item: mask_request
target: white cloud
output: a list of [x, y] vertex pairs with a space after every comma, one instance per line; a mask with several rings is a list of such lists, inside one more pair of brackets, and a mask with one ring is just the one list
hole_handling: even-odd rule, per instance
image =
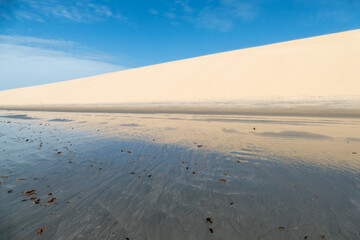
[[180, 20], [193, 24], [197, 27], [216, 30], [225, 32], [230, 30], [233, 26], [236, 20], [240, 19], [244, 21], [249, 21], [256, 17], [257, 12], [255, 7], [250, 3], [245, 1], [231, 0], [224, 0], [210, 1], [211, 4], [206, 4], [201, 8], [197, 9], [193, 9], [190, 5], [190, 0], [176, 0], [172, 6], [164, 14], [164, 16], [170, 19], [175, 20], [173, 19]]
[[37, 43], [44, 42], [49, 45], [53, 44], [66, 44], [66, 41], [62, 41], [45, 39], [40, 39], [29, 37], [12, 37], [15, 39], [13, 43], [9, 42], [12, 36], [2, 36], [0, 38], [0, 58], [0, 90], [43, 84], [79, 78], [95, 75], [127, 69], [126, 67], [108, 63], [96, 58], [96, 55], [90, 56], [76, 55], [62, 51], [36, 46], [28, 46], [20, 44], [22, 39], [26, 42], [28, 41]]
[[[102, 21], [111, 18], [116, 18], [124, 21], [128, 20], [119, 12], [109, 8], [108, 6], [100, 4], [96, 4], [91, 1], [71, 1], [49, 0], [19, 0], [22, 4], [19, 9], [15, 11], [15, 17], [18, 19], [30, 20], [35, 21], [44, 21], [42, 17], [51, 17], [62, 18], [78, 22], [88, 23]], [[26, 8], [26, 11], [22, 10]], [[30, 6], [30, 11], [28, 9]]]
[[0, 42], [5, 43], [17, 44], [24, 45], [30, 45], [32, 46], [37, 45], [55, 47], [72, 47], [78, 45], [74, 42], [70, 41], [59, 40], [47, 39], [31, 37], [26, 36], [10, 35], [0, 35]]
[[248, 2], [243, 1], [231, 0], [221, 0], [222, 7], [221, 7], [224, 12], [230, 14], [230, 16], [237, 17], [241, 18], [243, 20], [252, 20], [256, 15], [256, 10], [254, 6]]
[[15, 15], [16, 19], [20, 20], [23, 19], [31, 21], [44, 22], [44, 20], [39, 16], [33, 13], [32, 13], [25, 11], [24, 11], [19, 10], [15, 12]]
[[231, 19], [222, 17], [218, 12], [208, 8], [204, 8], [196, 17], [188, 19], [198, 27], [203, 27], [208, 29], [212, 29], [219, 30], [225, 32], [231, 29], [233, 25], [233, 21]]
[[194, 11], [194, 9], [189, 6], [189, 0], [176, 0], [175, 3], [176, 5], [180, 6], [180, 9], [181, 7], [183, 11], [187, 13], [193, 13]]
[[225, 32], [230, 30], [234, 24], [236, 19], [240, 19], [244, 21], [252, 20], [256, 16], [256, 12], [253, 6], [248, 3], [231, 0], [219, 0], [220, 5], [215, 8], [206, 7], [199, 12], [198, 15], [191, 19], [194, 24], [199, 27], [203, 27], [209, 29], [214, 29], [219, 30]]
[[170, 19], [176, 19], [178, 16], [173, 12], [166, 12], [165, 11], [164, 16]]
[[156, 15], [160, 13], [155, 9], [151, 8], [150, 10], [149, 8], [149, 12], [153, 15]]

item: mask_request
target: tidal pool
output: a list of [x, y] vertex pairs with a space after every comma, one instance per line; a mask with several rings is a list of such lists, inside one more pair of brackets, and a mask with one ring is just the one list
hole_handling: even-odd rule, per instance
[[167, 239], [360, 239], [360, 118], [275, 117], [220, 115], [168, 114], [77, 113], [21, 111], [0, 111], [0, 239]]

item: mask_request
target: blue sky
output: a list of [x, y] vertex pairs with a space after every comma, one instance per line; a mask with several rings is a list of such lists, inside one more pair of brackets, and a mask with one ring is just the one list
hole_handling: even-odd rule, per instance
[[113, 1], [109, 0], [0, 0], [0, 90], [48, 83], [67, 80], [131, 68], [249, 47], [337, 32], [360, 28], [360, 0], [208, 0], [199, 1], [193, 0], [126, 0]]

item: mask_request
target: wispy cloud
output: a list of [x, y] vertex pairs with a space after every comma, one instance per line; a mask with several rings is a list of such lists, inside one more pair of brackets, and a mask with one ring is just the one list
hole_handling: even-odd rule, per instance
[[190, 7], [189, 2], [189, 0], [176, 0], [175, 3], [178, 6], [176, 7], [180, 7], [181, 8], [183, 12], [188, 13], [190, 14], [194, 12], [194, 9]]
[[27, 20], [31, 21], [44, 22], [44, 19], [38, 15], [30, 12], [24, 11], [23, 11], [20, 10], [15, 12], [15, 18], [19, 20]]
[[330, 19], [335, 20], [338, 22], [350, 22], [352, 21], [355, 22], [357, 18], [357, 23], [360, 19], [360, 1], [352, 0], [319, 0], [317, 8], [318, 8], [316, 17], [321, 20], [322, 20], [326, 21]]
[[78, 44], [72, 41], [59, 40], [49, 39], [31, 37], [27, 36], [9, 35], [0, 35], [0, 42], [5, 43], [20, 45], [28, 45], [32, 46], [37, 45], [41, 45], [42, 47], [46, 46], [55, 47], [71, 47], [76, 45]]
[[118, 71], [126, 69], [126, 67], [105, 62], [103, 58], [97, 54], [76, 54], [62, 50], [56, 50], [57, 48], [62, 49], [70, 49], [78, 44], [70, 41], [56, 40], [29, 37], [0, 35], [0, 90], [48, 83], [74, 79], [84, 77], [111, 72]]
[[188, 21], [193, 23], [194, 24], [198, 27], [203, 27], [208, 29], [212, 29], [219, 30], [225, 32], [231, 29], [233, 25], [233, 20], [230, 18], [225, 18], [220, 15], [224, 15], [221, 12], [221, 14], [216, 10], [208, 8], [205, 8], [200, 11], [198, 15], [194, 17], [188, 17], [187, 19]]
[[256, 17], [257, 13], [256, 7], [252, 4], [250, 2], [233, 0], [220, 0], [221, 4], [220, 10], [221, 9], [227, 13], [231, 16], [235, 17], [240, 18], [243, 20], [251, 20]]
[[206, 1], [204, 5], [200, 8], [195, 9], [191, 7], [191, 2], [188, 0], [175, 0], [172, 5], [163, 15], [173, 21], [173, 23], [178, 23], [178, 21], [184, 21], [192, 24], [199, 28], [203, 28], [217, 30], [225, 32], [230, 30], [233, 26], [236, 20], [240, 20], [247, 21], [251, 20], [256, 17], [257, 11], [255, 7], [249, 2], [233, 0], [226, 0]]
[[156, 15], [160, 13], [155, 9], [151, 8], [150, 10], [149, 8], [149, 12], [154, 15]]
[[[13, 9], [14, 14], [15, 18], [19, 19], [30, 20], [34, 21], [43, 22], [45, 17], [52, 17], [65, 19], [77, 22], [88, 23], [102, 21], [107, 19], [114, 18], [124, 21], [128, 21], [129, 20], [125, 17], [118, 11], [111, 9], [107, 6], [102, 4], [97, 4], [90, 0], [84, 1], [74, 1], [48, 0], [18, 0], [19, 4], [17, 9]], [[9, 11], [4, 11], [2, 15], [8, 18], [10, 17]]]
[[1, 19], [5, 19], [7, 20], [11, 19], [11, 15], [13, 10], [15, 6], [15, 5], [14, 1], [10, 0], [0, 0], [0, 21]]

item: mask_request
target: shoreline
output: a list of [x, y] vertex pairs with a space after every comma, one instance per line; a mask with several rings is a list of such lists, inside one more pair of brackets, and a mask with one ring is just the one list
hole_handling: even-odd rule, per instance
[[98, 105], [96, 104], [92, 105], [16, 105], [0, 106], [0, 110], [29, 111], [65, 112], [78, 112], [101, 113], [122, 113], [145, 114], [186, 114], [209, 115], [234, 115], [257, 116], [272, 116], [317, 117], [346, 118], [360, 118], [360, 107], [327, 107], [319, 105], [317, 106], [295, 106], [291, 107], [287, 106], [243, 106], [205, 105], [201, 106], [187, 105], [154, 105], [150, 104], [146, 105]]

